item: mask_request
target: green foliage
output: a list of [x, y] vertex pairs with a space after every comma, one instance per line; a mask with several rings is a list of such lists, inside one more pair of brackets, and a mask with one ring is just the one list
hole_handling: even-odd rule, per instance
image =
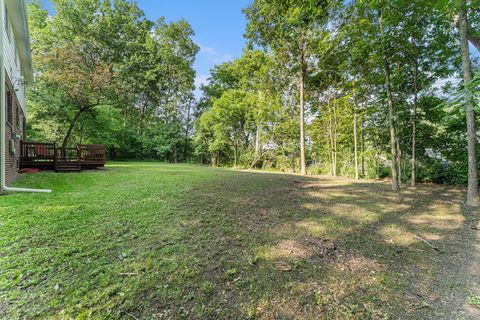
[[[299, 162], [298, 87], [299, 70], [303, 70], [305, 78], [307, 118], [307, 158], [311, 172], [354, 177], [357, 169], [366, 178], [385, 178], [390, 176], [391, 149], [384, 62], [388, 62], [393, 103], [392, 120], [396, 135], [400, 180], [407, 183], [412, 173], [412, 159], [413, 121], [415, 121], [416, 180], [427, 182], [464, 184], [467, 178], [465, 125], [463, 104], [467, 95], [478, 100], [479, 78], [475, 78], [467, 88], [459, 90], [455, 80], [441, 88], [438, 82], [457, 77], [460, 65], [460, 58], [455, 30], [450, 15], [429, 1], [363, 1], [342, 3], [319, 1], [273, 1], [256, 0], [244, 11], [248, 20], [246, 35], [251, 42], [250, 47], [257, 45], [266, 51], [246, 50], [240, 59], [219, 66], [212, 70], [211, 83], [204, 87], [201, 110], [205, 111], [197, 126], [196, 151], [207, 162], [228, 164], [237, 163], [243, 157], [242, 165], [286, 171], [297, 171]], [[231, 137], [236, 136], [236, 129], [231, 126], [214, 125], [221, 122], [210, 113], [229, 115], [230, 102], [214, 106], [216, 101], [232, 89], [239, 89], [259, 94], [258, 113], [251, 128], [242, 144], [247, 146], [239, 157], [231, 150]], [[470, 25], [478, 25], [477, 13], [471, 10]], [[384, 32], [383, 41], [379, 41], [381, 26]], [[258, 134], [260, 138], [260, 148], [256, 148]], [[355, 146], [358, 166], [355, 168]], [[303, 66], [299, 57], [304, 54]], [[357, 134], [355, 143], [354, 129]]]
[[[174, 162], [194, 160], [204, 163], [297, 172], [300, 160], [299, 89], [301, 83], [305, 84], [306, 156], [312, 172], [355, 177], [356, 171], [368, 178], [389, 177], [391, 156], [389, 120], [384, 62], [390, 67], [390, 84], [394, 108], [392, 116], [398, 146], [400, 179], [406, 183], [411, 174], [413, 126], [415, 120], [416, 177], [419, 181], [464, 184], [467, 177], [464, 107], [468, 98], [479, 102], [479, 75], [463, 89], [456, 80], [461, 66], [454, 16], [459, 4], [454, 1], [387, 1], [255, 0], [244, 10], [247, 20], [246, 34], [249, 43], [240, 58], [213, 67], [208, 84], [202, 87], [203, 94], [197, 104], [193, 97], [195, 72], [192, 67], [198, 48], [192, 41], [194, 32], [185, 20], [169, 23], [162, 17], [155, 22], [149, 21], [135, 3], [124, 0], [113, 1], [99, 0], [54, 0], [56, 14], [51, 18], [36, 0], [29, 4], [32, 47], [37, 80], [29, 95], [29, 139], [70, 143], [105, 143], [111, 157], [124, 158], [155, 159]], [[468, 1], [469, 38], [475, 46], [480, 17]], [[452, 84], [440, 88], [439, 81], [453, 78]]]
[[148, 20], [136, 4], [125, 0], [110, 1], [104, 0], [74, 0], [68, 1], [58, 0], [53, 2], [56, 14], [50, 17], [37, 0], [28, 4], [34, 63], [37, 79], [29, 95], [31, 109], [29, 116], [30, 137], [35, 140], [57, 142], [68, 145], [84, 142], [106, 144], [111, 156], [140, 158], [147, 157], [165, 159], [169, 161], [185, 160], [191, 153], [190, 139], [192, 124], [192, 110], [195, 73], [193, 67], [195, 57], [199, 49], [192, 40], [193, 30], [185, 20], [167, 23], [163, 17], [154, 23]]
[[213, 107], [205, 112], [199, 119], [197, 131], [197, 140], [199, 144], [205, 140], [208, 152], [217, 158], [213, 161], [217, 164], [222, 162], [222, 157], [233, 158], [235, 167], [239, 162], [239, 158], [243, 155], [243, 150], [248, 149], [249, 145], [248, 137], [255, 125], [255, 110], [258, 104], [258, 98], [256, 95], [246, 91], [235, 89], [231, 89], [223, 93], [220, 98], [215, 100]]

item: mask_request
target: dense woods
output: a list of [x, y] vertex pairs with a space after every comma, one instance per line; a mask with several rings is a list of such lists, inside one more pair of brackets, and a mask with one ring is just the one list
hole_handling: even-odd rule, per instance
[[29, 5], [30, 23], [36, 79], [30, 93], [29, 140], [44, 139], [66, 145], [82, 142], [106, 144], [112, 159], [148, 158], [171, 162], [194, 161], [213, 165], [350, 176], [356, 178], [391, 178], [393, 191], [398, 191], [403, 183], [429, 182], [468, 185], [468, 204], [479, 206], [476, 147], [478, 143], [475, 113], [479, 101], [478, 86], [478, 50], [480, 46], [480, 13], [477, 1], [412, 1], [256, 0], [243, 10], [248, 22], [245, 34], [248, 44], [240, 58], [215, 66], [198, 102], [194, 96], [194, 60], [199, 48], [192, 40], [193, 30], [186, 21], [167, 23], [163, 18], [151, 23], [135, 3], [124, 0], [54, 0], [56, 14], [50, 17], [35, 0]]

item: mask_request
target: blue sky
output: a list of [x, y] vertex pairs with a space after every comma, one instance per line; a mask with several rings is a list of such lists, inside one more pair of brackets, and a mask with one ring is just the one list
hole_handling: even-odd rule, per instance
[[[159, 17], [163, 16], [169, 21], [176, 21], [182, 18], [188, 21], [192, 26], [195, 33], [194, 40], [201, 49], [196, 61], [195, 66], [197, 73], [196, 85], [198, 86], [206, 81], [210, 74], [209, 70], [215, 65], [232, 59], [241, 55], [245, 42], [243, 35], [245, 29], [246, 21], [244, 16], [241, 11], [250, 4], [250, 0], [138, 0], [139, 7], [144, 11], [148, 19], [154, 21]], [[48, 0], [44, 0], [45, 6], [52, 12], [52, 8]], [[199, 93], [197, 89], [197, 98]]]

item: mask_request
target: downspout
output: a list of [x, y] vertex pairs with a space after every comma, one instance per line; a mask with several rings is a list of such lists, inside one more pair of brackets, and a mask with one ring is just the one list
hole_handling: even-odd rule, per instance
[[6, 116], [5, 85], [5, 76], [4, 41], [4, 14], [5, 10], [4, 4], [4, 0], [0, 0], [0, 102], [0, 159], [0, 191], [22, 192], [39, 193], [50, 193], [52, 190], [46, 190], [22, 188], [14, 188], [6, 186]]

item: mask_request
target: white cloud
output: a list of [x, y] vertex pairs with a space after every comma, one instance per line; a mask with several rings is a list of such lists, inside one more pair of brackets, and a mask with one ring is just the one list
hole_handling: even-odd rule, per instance
[[196, 98], [198, 99], [201, 97], [202, 93], [200, 89], [202, 85], [208, 84], [209, 80], [208, 82], [209, 75], [197, 75], [195, 79], [195, 85], [196, 89], [194, 93]]
[[195, 79], [195, 86], [198, 88], [200, 88], [201, 85], [209, 83], [208, 82], [209, 75], [198, 75]]
[[200, 53], [207, 57], [210, 60], [216, 64], [222, 63], [233, 60], [233, 56], [230, 54], [226, 54], [220, 53], [213, 48], [202, 45], [200, 45]]

